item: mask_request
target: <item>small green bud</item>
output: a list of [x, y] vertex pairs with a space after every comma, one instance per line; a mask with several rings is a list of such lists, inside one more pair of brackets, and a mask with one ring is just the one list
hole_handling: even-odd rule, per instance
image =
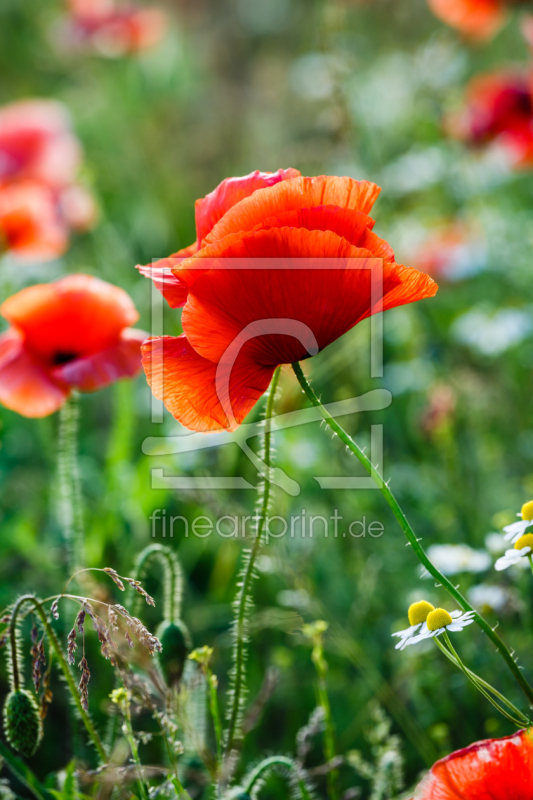
[[25, 690], [14, 690], [7, 696], [4, 708], [4, 729], [7, 740], [11, 747], [26, 757], [31, 757], [39, 746], [43, 733], [41, 716], [36, 702], [32, 694]]
[[174, 623], [166, 621], [163, 621], [156, 632], [156, 636], [160, 640], [162, 647], [162, 652], [156, 653], [156, 657], [163, 676], [168, 686], [174, 686], [179, 682], [183, 673], [185, 663], [191, 648], [191, 640], [189, 632], [184, 623], [180, 619]]

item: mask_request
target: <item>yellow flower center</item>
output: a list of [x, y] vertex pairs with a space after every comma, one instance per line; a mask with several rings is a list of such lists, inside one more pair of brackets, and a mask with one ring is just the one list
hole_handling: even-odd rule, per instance
[[429, 613], [426, 622], [427, 626], [430, 631], [434, 631], [445, 627], [453, 622], [451, 615], [446, 610], [441, 608], [437, 608]]
[[408, 610], [408, 618], [411, 626], [420, 624], [426, 621], [428, 614], [434, 610], [434, 606], [428, 602], [423, 600], [411, 604]]
[[528, 521], [533, 520], [533, 500], [527, 502], [523, 505], [521, 509], [521, 513], [522, 519]]
[[529, 547], [533, 549], [533, 533], [528, 533], [521, 536], [514, 545], [515, 549], [519, 550], [525, 547]]

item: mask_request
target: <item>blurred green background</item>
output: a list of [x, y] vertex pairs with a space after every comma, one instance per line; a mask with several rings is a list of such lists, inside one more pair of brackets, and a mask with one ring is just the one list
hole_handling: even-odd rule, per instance
[[[0, 274], [1, 298], [28, 285], [80, 270], [125, 287], [141, 312], [140, 326], [150, 331], [151, 285], [133, 267], [187, 246], [194, 238], [194, 202], [228, 176], [292, 166], [306, 175], [330, 174], [372, 179], [384, 188], [375, 210], [376, 232], [391, 243], [400, 262], [416, 265], [416, 255], [427, 234], [455, 217], [477, 230], [468, 266], [455, 280], [441, 279], [437, 298], [385, 314], [385, 378], [369, 378], [369, 325], [361, 325], [305, 366], [324, 401], [342, 400], [384, 386], [394, 394], [391, 408], [343, 420], [360, 444], [368, 444], [371, 424], [383, 424], [385, 473], [423, 544], [466, 544], [484, 550], [488, 533], [500, 530], [533, 494], [533, 336], [532, 311], [533, 186], [530, 173], [509, 173], [489, 154], [471, 151], [443, 136], [442, 116], [459, 102], [467, 79], [478, 72], [529, 60], [514, 18], [492, 43], [472, 49], [433, 17], [423, 0], [344, 0], [185, 0], [166, 3], [170, 28], [161, 45], [135, 58], [108, 59], [58, 48], [54, 31], [62, 9], [52, 0], [4, 0], [0, 5], [0, 104], [34, 96], [58, 98], [69, 107], [85, 152], [84, 178], [97, 196], [101, 220], [92, 232], [75, 238], [61, 262], [19, 267], [4, 259]], [[249, 669], [250, 698], [256, 697], [268, 670], [275, 669], [279, 680], [244, 748], [247, 763], [266, 753], [294, 751], [295, 736], [315, 706], [310, 648], [299, 632], [302, 622], [322, 618], [331, 623], [326, 642], [331, 702], [340, 752], [357, 749], [370, 756], [371, 700], [378, 699], [401, 739], [408, 784], [437, 757], [480, 738], [510, 734], [512, 730], [431, 645], [395, 652], [391, 632], [407, 626], [406, 606], [420, 596], [450, 608], [446, 595], [425, 578], [378, 491], [319, 490], [315, 475], [360, 475], [354, 459], [315, 423], [276, 437], [276, 463], [302, 485], [298, 498], [276, 490], [273, 514], [341, 514], [344, 520], [382, 521], [383, 537], [323, 537], [318, 524], [314, 537], [287, 537], [267, 543], [260, 557]], [[162, 424], [151, 423], [151, 393], [142, 377], [81, 398], [80, 457], [89, 566], [111, 566], [127, 576], [137, 552], [152, 541], [150, 516], [155, 508], [186, 517], [252, 514], [254, 492], [151, 489], [151, 469], [162, 467], [169, 476], [241, 475], [256, 484], [257, 472], [235, 444], [181, 456], [143, 456], [143, 439], [179, 431], [167, 413]], [[66, 578], [66, 552], [55, 512], [53, 487], [58, 419], [26, 420], [1, 408], [0, 607], [27, 590], [44, 596], [60, 591]], [[196, 645], [215, 647], [213, 668], [224, 691], [232, 652], [228, 627], [244, 542], [213, 535], [204, 539], [178, 534], [163, 541], [179, 554], [186, 576], [184, 617]], [[503, 587], [504, 592], [485, 591], [485, 612], [531, 672], [532, 576], [493, 571], [494, 556], [481, 572], [458, 572], [456, 581], [466, 594], [478, 585]], [[31, 763], [38, 775], [62, 768], [73, 754], [72, 731], [64, 689], [57, 681], [43, 744]], [[521, 704], [517, 689], [481, 632], [472, 626], [454, 640], [469, 666]], [[102, 726], [113, 672], [92, 647], [91, 711]], [[278, 413], [301, 408], [305, 402], [290, 369], [284, 372]], [[367, 792], [368, 783], [344, 766], [341, 786]], [[180, 333], [180, 312], [165, 309], [165, 333]], [[1, 664], [0, 694], [7, 691], [5, 664]], [[146, 586], [160, 600], [157, 575]], [[66, 634], [71, 624], [63, 613], [57, 627]], [[286, 791], [273, 781], [264, 796]], [[161, 607], [145, 617], [155, 628]], [[446, 413], [434, 415], [443, 396]], [[309, 762], [321, 763], [318, 749]]]

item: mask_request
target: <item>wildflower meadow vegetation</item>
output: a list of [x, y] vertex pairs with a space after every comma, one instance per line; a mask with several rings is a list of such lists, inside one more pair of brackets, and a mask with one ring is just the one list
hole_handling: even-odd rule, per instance
[[300, 800], [532, 800], [533, 775], [533, 3], [504, 0], [4, 0], [0, 7], [0, 698], [0, 797], [34, 800], [296, 798]]

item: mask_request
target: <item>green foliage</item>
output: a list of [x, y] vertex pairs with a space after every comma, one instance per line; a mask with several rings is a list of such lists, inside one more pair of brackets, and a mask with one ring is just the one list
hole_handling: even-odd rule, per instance
[[11, 691], [5, 701], [3, 712], [4, 731], [8, 742], [16, 751], [27, 757], [33, 756], [41, 741], [43, 734], [43, 728], [39, 708], [33, 695], [27, 690], [20, 689]]

